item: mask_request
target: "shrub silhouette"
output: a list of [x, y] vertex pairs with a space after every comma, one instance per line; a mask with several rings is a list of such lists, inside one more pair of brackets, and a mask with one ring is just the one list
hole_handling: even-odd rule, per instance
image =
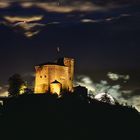
[[8, 79], [9, 84], [9, 88], [8, 91], [11, 96], [14, 96], [19, 94], [21, 86], [24, 84], [25, 84], [20, 75], [19, 74], [15, 74]]

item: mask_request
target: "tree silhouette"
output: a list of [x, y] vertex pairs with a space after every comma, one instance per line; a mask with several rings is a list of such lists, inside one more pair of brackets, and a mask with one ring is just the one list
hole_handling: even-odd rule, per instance
[[24, 82], [19, 74], [15, 74], [8, 79], [9, 84], [9, 88], [8, 91], [11, 96], [19, 95], [20, 91], [20, 89], [22, 86], [23, 85], [26, 83]]

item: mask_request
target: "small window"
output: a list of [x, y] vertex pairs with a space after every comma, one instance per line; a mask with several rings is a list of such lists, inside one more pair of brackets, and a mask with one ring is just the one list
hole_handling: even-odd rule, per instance
[[45, 75], [44, 77], [46, 78], [48, 76]]
[[42, 78], [42, 76], [39, 77]]

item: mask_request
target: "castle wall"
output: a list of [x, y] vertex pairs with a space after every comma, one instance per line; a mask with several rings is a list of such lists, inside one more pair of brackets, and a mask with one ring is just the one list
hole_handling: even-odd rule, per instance
[[[37, 66], [35, 67], [36, 71], [35, 86], [35, 93], [45, 93], [49, 91], [50, 91], [50, 84], [55, 81], [56, 81], [56, 80], [62, 84], [62, 91], [66, 90], [69, 91], [73, 91], [73, 87], [74, 71], [74, 59], [68, 58], [63, 58], [59, 60], [62, 60], [62, 63], [50, 64], [43, 65], [41, 66]], [[62, 65], [64, 62], [64, 66]]]
[[43, 66], [36, 66], [35, 69], [36, 67], [36, 72], [35, 87], [35, 93], [47, 93], [45, 92], [49, 91], [50, 85], [53, 81], [57, 80], [58, 81], [62, 84], [62, 90], [68, 90], [69, 88], [68, 80], [69, 78], [68, 67], [64, 66], [54, 65], [45, 65]]
[[48, 79], [48, 71], [47, 67], [43, 66], [37, 66], [35, 67], [36, 71], [35, 86], [35, 93], [43, 93], [47, 92], [49, 88]]
[[62, 84], [62, 90], [66, 90], [64, 89], [68, 90], [68, 67], [56, 65], [52, 65], [48, 66], [48, 68], [49, 74], [48, 72], [49, 79], [48, 77], [49, 81], [49, 85], [50, 84], [56, 80]]
[[74, 73], [74, 59], [70, 58], [64, 58], [64, 65], [69, 67], [68, 73], [70, 74], [68, 74], [69, 76], [68, 82], [69, 86], [69, 90], [72, 91], [73, 91], [73, 87]]

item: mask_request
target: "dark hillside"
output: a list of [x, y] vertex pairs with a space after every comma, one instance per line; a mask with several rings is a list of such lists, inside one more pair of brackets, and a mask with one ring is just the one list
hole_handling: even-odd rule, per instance
[[76, 93], [70, 94], [66, 93], [60, 98], [58, 98], [57, 95], [52, 95], [48, 94], [44, 95], [24, 95], [17, 97], [12, 98], [7, 100], [4, 107], [2, 109], [3, 114], [0, 119], [1, 123], [1, 134], [7, 134], [3, 136], [6, 138], [8, 137], [12, 139], [19, 138], [26, 139], [30, 138], [32, 139], [36, 138], [41, 139], [83, 139], [116, 139], [126, 139], [127, 137], [133, 139], [138, 136], [140, 128], [140, 118], [139, 114], [135, 109], [128, 107], [124, 107], [120, 105], [112, 105], [105, 103], [100, 102], [96, 100], [91, 99], [85, 96], [77, 95]]

